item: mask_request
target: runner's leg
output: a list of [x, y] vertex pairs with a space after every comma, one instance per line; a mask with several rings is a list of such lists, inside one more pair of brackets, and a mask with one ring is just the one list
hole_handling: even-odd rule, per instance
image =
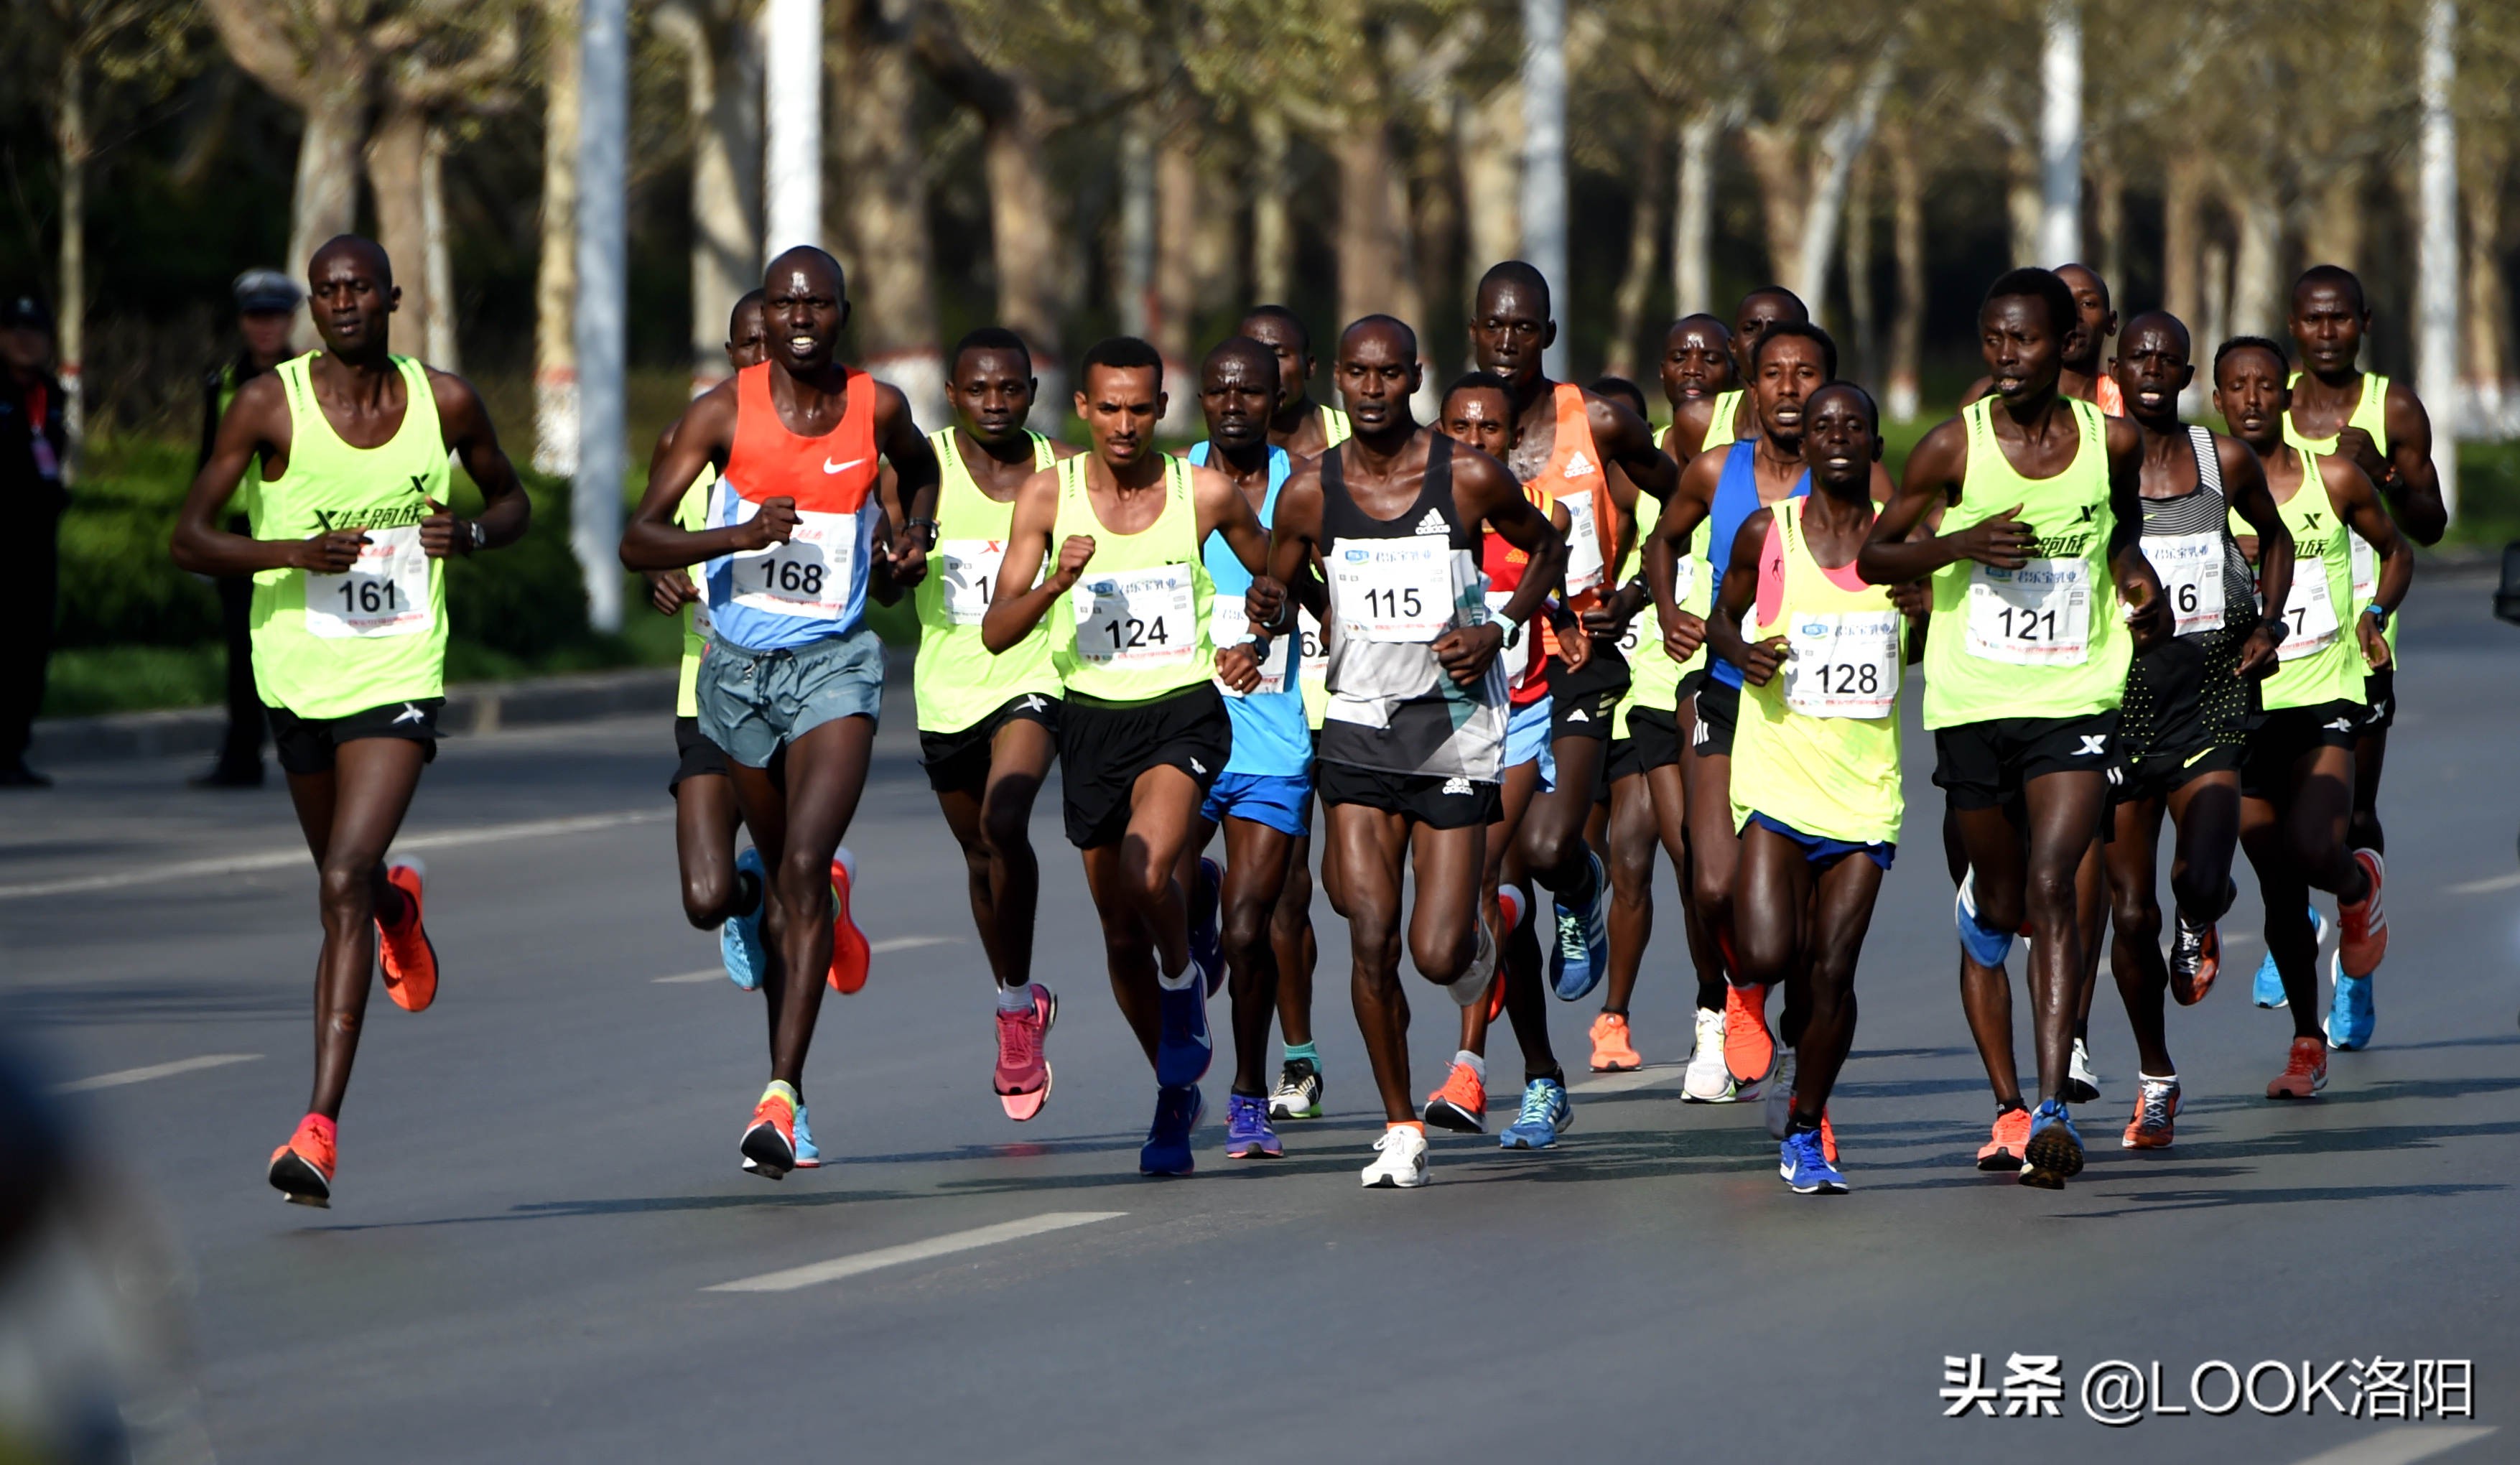
[[1281, 977], [1273, 939], [1273, 915], [1284, 886], [1293, 841], [1287, 833], [1256, 821], [1229, 817], [1225, 821], [1227, 867], [1222, 892], [1222, 943], [1228, 967], [1236, 1049], [1235, 1092], [1257, 1098], [1268, 1094], [1266, 1065], [1269, 1028], [1277, 1005], [1277, 990]]
[[1658, 829], [1654, 797], [1647, 775], [1632, 775], [1612, 782], [1606, 839], [1612, 887], [1610, 961], [1602, 1011], [1626, 1015], [1653, 926], [1653, 881]]
[[[1981, 1058], [1999, 1111], [2023, 1107], [2012, 1037], [2012, 997], [2006, 968], [1981, 966], [1963, 950], [1959, 956], [1959, 981], [1964, 1016]], [[1944, 822], [1945, 851], [1955, 885], [1970, 875], [1971, 856], [1962, 836], [1963, 812], [1947, 807]], [[1990, 817], [2001, 825], [2000, 839], [2017, 862], [2020, 837], [2002, 806], [1968, 812], [1976, 817]], [[1978, 892], [1979, 910], [1985, 911], [1983, 872], [1972, 887]]]
[[717, 774], [700, 774], [679, 779], [674, 788], [676, 807], [676, 843], [684, 908], [691, 926], [702, 930], [715, 929], [738, 910], [741, 894], [735, 866], [734, 836], [741, 820], [732, 779]]
[[2130, 1021], [2142, 1074], [2165, 1077], [2177, 1072], [2166, 1043], [2164, 1004], [2170, 975], [2158, 945], [2162, 919], [2155, 893], [2157, 836], [2164, 802], [2156, 797], [2130, 798], [2113, 807], [2114, 834], [2106, 845], [2113, 911], [2110, 958], [2112, 973]]
[[1408, 1032], [1410, 1009], [1398, 976], [1401, 948], [1402, 861], [1408, 848], [1409, 822], [1403, 815], [1359, 805], [1326, 804], [1325, 874], [1335, 910], [1349, 923], [1352, 957], [1352, 1001], [1388, 1124], [1414, 1123], [1418, 1114], [1409, 1086]]
[[1190, 775], [1166, 763], [1147, 768], [1132, 783], [1129, 821], [1120, 842], [1083, 850], [1088, 884], [1102, 918], [1108, 968], [1115, 998], [1152, 1063], [1161, 1027], [1160, 976], [1180, 976], [1189, 966], [1188, 899], [1178, 871], [1202, 798], [1198, 784]]
[[345, 1093], [373, 979], [377, 915], [400, 910], [403, 897], [385, 881], [383, 858], [408, 809], [426, 760], [427, 744], [405, 739], [370, 737], [339, 743], [331, 773], [289, 776], [292, 804], [318, 868], [320, 916], [324, 935], [319, 956], [315, 999], [315, 1063], [308, 1111], [337, 1120]]
[[[1807, 984], [1806, 1016], [1796, 1048], [1797, 1062], [1791, 1120], [1796, 1128], [1820, 1126], [1837, 1078], [1849, 1054], [1859, 1013], [1853, 980], [1885, 871], [1868, 855], [1853, 854], [1840, 858], [1820, 875], [1811, 905], [1811, 938], [1802, 980]], [[1778, 843], [1791, 844], [1778, 835], [1754, 828]]]
[[788, 980], [775, 999], [772, 1078], [802, 1092], [802, 1076], [832, 955], [832, 866], [863, 794], [875, 730], [873, 719], [854, 715], [817, 725], [786, 747], [786, 839], [774, 865], [764, 851], [772, 888], [769, 908], [779, 915], [779, 935], [765, 935], [765, 946], [778, 952]]

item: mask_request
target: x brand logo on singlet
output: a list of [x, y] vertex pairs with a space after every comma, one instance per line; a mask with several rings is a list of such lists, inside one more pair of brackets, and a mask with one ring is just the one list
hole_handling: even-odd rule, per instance
[[2080, 511], [2078, 522], [2094, 522], [2098, 505], [2086, 505]]

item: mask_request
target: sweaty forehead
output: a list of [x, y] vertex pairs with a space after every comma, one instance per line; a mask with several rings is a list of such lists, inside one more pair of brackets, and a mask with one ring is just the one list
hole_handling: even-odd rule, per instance
[[1405, 361], [1410, 353], [1397, 332], [1386, 326], [1375, 324], [1354, 328], [1340, 341], [1340, 360], [1364, 366], [1381, 366]]
[[1501, 420], [1507, 416], [1507, 404], [1503, 394], [1491, 386], [1478, 386], [1460, 389], [1448, 395], [1443, 405], [1446, 416], [1492, 420]]
[[1256, 350], [1220, 350], [1201, 365], [1201, 383], [1210, 387], [1239, 385], [1257, 388], [1274, 384], [1277, 374], [1277, 360]]
[[1478, 291], [1478, 311], [1484, 317], [1499, 317], [1538, 320], [1546, 317], [1538, 292], [1521, 282], [1509, 279], [1499, 279], [1485, 282]]
[[966, 348], [957, 359], [955, 366], [957, 375], [966, 377], [1024, 377], [1030, 375], [1023, 354], [1002, 346], [978, 345]]

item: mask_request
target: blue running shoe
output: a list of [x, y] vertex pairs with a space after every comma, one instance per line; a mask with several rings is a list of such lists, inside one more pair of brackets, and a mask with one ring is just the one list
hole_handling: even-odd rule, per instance
[[1559, 897], [1552, 896], [1557, 937], [1550, 952], [1552, 983], [1556, 996], [1562, 1000], [1580, 1000], [1605, 976], [1608, 956], [1608, 915], [1612, 889], [1598, 854], [1586, 850], [1592, 873], [1595, 894], [1582, 910], [1570, 910]]
[[1214, 1053], [1206, 1013], [1207, 993], [1194, 973], [1189, 984], [1178, 990], [1164, 989], [1159, 992], [1160, 1027], [1155, 1058], [1158, 1085], [1167, 1088], [1193, 1087], [1207, 1074]]
[[1843, 1175], [1825, 1155], [1820, 1130], [1790, 1132], [1780, 1143], [1779, 1173], [1796, 1194], [1845, 1194], [1850, 1188]]
[[1258, 1157], [1282, 1158], [1282, 1146], [1270, 1122], [1268, 1099], [1256, 1096], [1229, 1093], [1227, 1156], [1236, 1159]]
[[1528, 1081], [1517, 1120], [1500, 1133], [1500, 1146], [1506, 1149], [1547, 1149], [1554, 1145], [1560, 1133], [1572, 1128], [1573, 1114], [1570, 1100], [1561, 1080], [1544, 1077]]
[[728, 918], [720, 927], [722, 960], [728, 975], [738, 988], [746, 992], [757, 990], [765, 963], [761, 933], [763, 909], [767, 901], [763, 860], [756, 849], [748, 847], [736, 858], [735, 866], [739, 876], [748, 871], [755, 879], [757, 895], [753, 910], [748, 913]]
[[2022, 1166], [2018, 1177], [2019, 1183], [2040, 1188], [2059, 1189], [2085, 1166], [2085, 1150], [2065, 1105], [2052, 1097], [2043, 1102], [2033, 1115]]
[[2373, 979], [2377, 972], [2359, 978], [2343, 974], [2340, 955], [2331, 958], [2332, 997], [2330, 1009], [2324, 1021], [2324, 1029], [2330, 1047], [2348, 1051], [2361, 1049], [2368, 1043], [2374, 1027]]
[[[2264, 955], [2253, 980], [2253, 1003], [2260, 1008], [2278, 1009], [2288, 1006], [2288, 1002], [2274, 958], [2271, 952]], [[2315, 945], [2324, 940], [2327, 922], [2315, 904], [2308, 908], [2308, 914], [2313, 927]]]
[[1963, 877], [1956, 897], [1955, 925], [1961, 945], [1971, 959], [1982, 967], [2002, 968], [2015, 938], [2012, 932], [1996, 930], [1979, 922], [1974, 900], [1972, 872]]
[[1194, 1086], [1161, 1087], [1152, 1125], [1141, 1156], [1141, 1173], [1147, 1175], [1189, 1176], [1195, 1166], [1190, 1137], [1203, 1116], [1203, 1097]]
[[821, 1168], [819, 1151], [810, 1129], [807, 1105], [800, 1100], [795, 1111], [793, 1130], [793, 1145], [796, 1158], [794, 1168], [800, 1170]]
[[1192, 959], [1202, 974], [1207, 996], [1213, 998], [1226, 981], [1227, 969], [1222, 953], [1219, 921], [1222, 868], [1214, 860], [1202, 857], [1197, 863], [1195, 879], [1191, 893], [1189, 941]]

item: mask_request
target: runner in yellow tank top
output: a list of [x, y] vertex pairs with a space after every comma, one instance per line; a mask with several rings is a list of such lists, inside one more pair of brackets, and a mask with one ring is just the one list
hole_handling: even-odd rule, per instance
[[[1143, 339], [1118, 337], [1099, 343], [1083, 360], [1075, 405], [1092, 438], [1089, 453], [1029, 476], [1016, 491], [1007, 549], [980, 630], [991, 652], [1016, 649], [1046, 617], [1069, 692], [1059, 734], [1066, 834], [1082, 853], [1088, 887], [1104, 923], [1106, 963], [1119, 1004], [1154, 1067], [1159, 1092], [1141, 1171], [1187, 1175], [1193, 1167], [1190, 1136], [1203, 1109], [1197, 1087], [1212, 1054], [1205, 1001], [1223, 977], [1192, 944], [1188, 894], [1175, 875], [1202, 800], [1231, 756], [1231, 720], [1212, 677], [1220, 671], [1207, 625], [1210, 589], [1200, 547], [1216, 532], [1256, 578], [1244, 599], [1256, 634], [1291, 632], [1282, 587], [1265, 576], [1268, 536], [1239, 488], [1223, 473], [1157, 452], [1153, 436], [1166, 403], [1159, 353]], [[1258, 666], [1239, 657], [1240, 690], [1258, 685]]]
[[[2371, 1034], [2373, 977], [2388, 947], [2383, 866], [2377, 854], [2353, 845], [2349, 834], [2355, 776], [2352, 749], [2363, 693], [2362, 670], [2385, 662], [2388, 650], [2376, 621], [2353, 610], [2349, 531], [2364, 535], [2381, 555], [2376, 603], [2395, 609], [2412, 582], [2412, 555], [2362, 470], [2345, 456], [2316, 457], [2280, 441], [2288, 390], [2281, 348], [2273, 341], [2243, 337], [2224, 344], [2215, 365], [2215, 402], [2235, 434], [2262, 456], [2270, 495], [2293, 540], [2296, 564], [2282, 612], [2281, 666], [2262, 690], [2265, 713], [2241, 769], [2242, 844], [2260, 879], [2267, 938], [2296, 1029], [2284, 1071], [2268, 1087], [2269, 1097], [2311, 1098], [2325, 1082], [2327, 1047], [2361, 1047]], [[2336, 896], [2340, 930], [2331, 1006], [2324, 1025], [2318, 1020], [2315, 933], [2306, 906], [2313, 888]]]
[[[2133, 643], [2149, 644], [2170, 629], [2159, 583], [2140, 550], [2140, 430], [2057, 391], [2063, 358], [2080, 332], [2073, 292], [2053, 272], [2021, 268], [1997, 279], [1978, 311], [1983, 352], [1998, 394], [1929, 431], [1908, 461], [1902, 484], [1876, 522], [1860, 559], [1866, 579], [1887, 585], [1933, 577], [1935, 619], [1926, 643], [1924, 724], [1936, 732], [1937, 772], [1971, 869], [1955, 917], [1965, 949], [1984, 970], [1998, 973], [2025, 913], [2032, 927], [2031, 986], [2041, 1103], [2024, 1128], [2007, 1026], [1998, 1024], [1994, 996], [1971, 987], [1966, 1003], [1984, 1052], [2007, 1055], [1988, 1068], [1999, 1113], [1981, 1167], [2017, 1166], [2022, 1183], [2054, 1189], [2082, 1168], [2083, 1147], [2065, 1107], [2085, 951], [2072, 889], [2104, 812], [2110, 739]], [[1936, 509], [1944, 511], [1939, 534], [1911, 537]]]
[[[397, 293], [385, 252], [369, 240], [340, 235], [318, 248], [308, 266], [312, 315], [323, 348], [245, 384], [228, 411], [180, 510], [171, 549], [178, 567], [204, 575], [253, 575], [254, 666], [291, 793], [322, 872], [323, 945], [317, 963], [315, 1077], [306, 1115], [269, 1163], [269, 1181], [292, 1202], [328, 1206], [336, 1162], [337, 1125], [369, 995], [371, 959], [382, 961], [387, 997], [410, 1011], [428, 1007], [437, 987], [437, 961], [423, 925], [423, 884], [418, 865], [384, 860], [434, 746], [446, 640], [443, 559], [513, 543], [526, 531], [530, 507], [478, 398], [465, 381], [390, 353], [388, 326]], [[446, 508], [451, 451], [479, 489], [485, 506], [478, 517], [459, 518]], [[225, 529], [222, 513], [258, 459], [250, 536]]]
[[1722, 345], [1732, 359], [1731, 377], [1735, 384], [1676, 404], [1673, 422], [1665, 438], [1665, 446], [1684, 468], [1702, 453], [1750, 437], [1756, 430], [1755, 410], [1749, 405], [1746, 386], [1754, 378], [1752, 365], [1759, 340], [1776, 325], [1789, 322], [1805, 325], [1812, 323], [1808, 307], [1794, 292], [1777, 284], [1753, 289], [1739, 300]]

